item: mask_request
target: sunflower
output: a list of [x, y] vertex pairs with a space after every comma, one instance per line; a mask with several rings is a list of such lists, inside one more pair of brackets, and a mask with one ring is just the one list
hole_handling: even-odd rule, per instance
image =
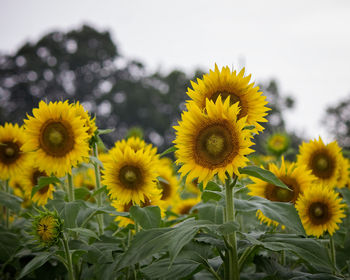
[[173, 170], [171, 166], [169, 166], [169, 162], [167, 158], [163, 158], [159, 160], [158, 167], [158, 175], [162, 178], [158, 178], [158, 187], [159, 187], [161, 191], [161, 195], [160, 199], [165, 208], [170, 205], [174, 198], [180, 186], [179, 182], [177, 178], [173, 173]]
[[[129, 212], [129, 211], [132, 205], [133, 207], [133, 203], [134, 202], [130, 201], [126, 203], [122, 203], [118, 200], [112, 200], [111, 205], [119, 212]], [[144, 198], [144, 202], [140, 202], [140, 207], [144, 207], [153, 205], [156, 206], [159, 204], [160, 197], [159, 193], [154, 196], [151, 196], [149, 199], [146, 195]], [[122, 216], [117, 216], [115, 219], [116, 222], [118, 222], [119, 227], [125, 227], [130, 224], [134, 224], [134, 221], [130, 218]]]
[[74, 183], [73, 185], [78, 188], [85, 187], [90, 190], [91, 190], [95, 189], [96, 181], [95, 172], [92, 168], [88, 168], [83, 170], [74, 175]]
[[340, 219], [345, 217], [344, 210], [346, 205], [341, 203], [341, 199], [337, 193], [330, 187], [324, 186], [313, 185], [302, 194], [297, 201], [295, 206], [298, 212], [304, 228], [307, 235], [313, 235], [317, 237], [321, 236], [326, 230], [331, 235], [340, 227], [336, 224], [343, 222]]
[[185, 199], [181, 199], [179, 196], [174, 202], [173, 204], [172, 211], [174, 213], [181, 216], [181, 215], [185, 215], [190, 214], [192, 208], [196, 205], [201, 201], [200, 197]]
[[107, 185], [111, 199], [118, 199], [122, 203], [128, 203], [131, 201], [140, 205], [144, 200], [144, 196], [148, 197], [160, 192], [156, 186], [156, 177], [158, 176], [155, 163], [153, 156], [149, 150], [142, 149], [135, 152], [132, 148], [126, 147], [124, 151], [118, 148], [110, 150], [109, 160], [105, 164], [105, 169], [103, 173], [103, 184]]
[[35, 162], [40, 162], [39, 169], [46, 172], [49, 175], [53, 174], [62, 178], [67, 173], [71, 173], [71, 168], [84, 160], [84, 157], [89, 157], [88, 135], [86, 132], [87, 128], [82, 119], [75, 114], [76, 110], [67, 102], [58, 102], [46, 104], [43, 100], [39, 104], [39, 108], [33, 109], [33, 113], [34, 117], [28, 116], [28, 119], [24, 120], [25, 124], [26, 140], [22, 148], [24, 152], [30, 152], [35, 151], [32, 155]]
[[15, 195], [23, 199], [22, 206], [24, 208], [28, 208], [31, 204], [31, 196], [26, 193], [25, 188], [19, 176], [15, 176], [17, 177], [12, 177], [9, 182], [9, 186], [13, 189], [14, 196]]
[[271, 153], [277, 155], [275, 156], [279, 156], [282, 154], [287, 151], [290, 145], [290, 140], [289, 136], [285, 133], [273, 133], [267, 140], [267, 148]]
[[238, 115], [238, 119], [245, 117], [247, 118], [247, 125], [255, 125], [254, 134], [264, 129], [258, 122], [268, 122], [264, 117], [268, 114], [266, 112], [270, 109], [264, 106], [268, 103], [265, 96], [262, 96], [262, 92], [260, 92], [258, 86], [254, 87], [254, 83], [250, 83], [251, 75], [244, 77], [245, 68], [243, 68], [237, 75], [236, 71], [231, 72], [230, 67], [223, 67], [221, 71], [219, 69], [215, 63], [215, 71], [210, 70], [209, 74], [203, 76], [203, 79], [197, 79], [197, 83], [191, 81], [193, 89], [188, 88], [187, 94], [189, 95], [192, 100], [188, 103], [195, 103], [199, 108], [203, 109], [206, 105], [206, 98], [215, 102], [220, 95], [223, 101], [229, 96], [231, 105], [238, 102], [241, 110]]
[[[46, 172], [45, 171], [41, 171], [37, 166], [36, 168], [33, 161], [31, 161], [30, 164], [27, 164], [23, 171], [19, 176], [19, 179], [21, 182], [25, 191], [25, 195], [31, 197], [33, 187], [37, 185], [40, 177], [44, 177], [48, 176]], [[32, 198], [32, 201], [36, 203], [39, 206], [46, 205], [48, 199], [53, 199], [53, 193], [55, 190], [54, 186], [51, 184], [45, 186], [36, 192]]]
[[53, 245], [57, 244], [62, 236], [62, 231], [63, 223], [57, 213], [48, 211], [46, 212], [41, 212], [39, 216], [35, 217], [33, 223], [33, 233], [37, 240], [43, 245], [49, 247]]
[[[315, 179], [311, 172], [304, 167], [306, 166], [298, 166], [294, 163], [286, 165], [283, 157], [282, 156], [281, 165], [279, 169], [275, 164], [269, 164], [269, 170], [278, 178], [291, 189], [291, 191], [279, 187], [269, 183], [256, 178], [251, 178], [254, 183], [247, 186], [250, 191], [249, 195], [254, 196], [259, 196], [267, 199], [272, 201], [283, 202], [290, 202], [294, 204], [298, 198], [298, 196], [310, 186]], [[265, 216], [259, 209], [256, 214], [260, 221], [266, 223], [269, 227], [272, 223], [273, 226], [278, 226], [278, 222], [272, 220]]]
[[346, 186], [348, 182], [350, 174], [349, 170], [350, 168], [350, 163], [349, 159], [342, 156], [340, 158], [340, 164], [338, 176], [336, 185], [338, 188], [342, 188]]
[[129, 137], [131, 138], [121, 140], [116, 142], [114, 147], [117, 148], [118, 148], [122, 151], [123, 151], [127, 148], [125, 147], [130, 147], [132, 150], [136, 152], [136, 151], [144, 149], [148, 151], [153, 155], [155, 156], [157, 152], [157, 148], [152, 145], [153, 144], [148, 144], [142, 139], [138, 137]]
[[25, 138], [24, 129], [16, 124], [5, 123], [5, 125], [0, 127], [0, 179], [6, 180], [11, 177], [15, 177], [21, 170], [28, 159], [28, 154], [21, 152], [21, 148], [25, 142]]
[[189, 111], [183, 113], [179, 126], [175, 126], [176, 134], [176, 139], [174, 140], [177, 150], [175, 154], [178, 158], [176, 163], [182, 165], [179, 171], [183, 177], [187, 175], [186, 182], [190, 182], [197, 178], [199, 183], [203, 181], [205, 186], [216, 173], [223, 182], [226, 176], [225, 171], [231, 175], [234, 173], [239, 175], [238, 168], [245, 166], [248, 159], [244, 156], [254, 151], [249, 148], [253, 143], [250, 140], [250, 132], [242, 129], [246, 126], [246, 116], [237, 121], [237, 116], [239, 111], [238, 102], [230, 107], [230, 100], [228, 97], [223, 104], [220, 95], [215, 103], [207, 99], [206, 114], [195, 104], [192, 105]]
[[95, 135], [95, 133], [97, 129], [95, 122], [95, 116], [93, 119], [89, 114], [79, 102], [78, 100], [74, 105], [73, 103], [73, 108], [74, 108], [76, 112], [75, 111], [76, 116], [81, 117], [84, 122], [84, 126], [87, 128], [87, 132], [90, 138]]
[[297, 157], [297, 163], [306, 165], [306, 166], [318, 180], [320, 184], [328, 185], [334, 187], [336, 184], [339, 172], [341, 152], [341, 150], [336, 141], [325, 145], [319, 136], [319, 140], [312, 140], [308, 143], [302, 143], [299, 150], [299, 154]]
[[198, 195], [202, 194], [201, 193], [198, 182], [198, 178], [197, 178], [193, 180], [192, 181], [187, 183], [185, 186], [185, 190], [190, 193], [193, 194]]

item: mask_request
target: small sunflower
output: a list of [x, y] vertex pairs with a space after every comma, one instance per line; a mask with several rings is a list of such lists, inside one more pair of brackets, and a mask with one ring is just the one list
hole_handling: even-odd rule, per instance
[[290, 140], [289, 136], [285, 133], [273, 133], [267, 140], [267, 148], [271, 153], [277, 155], [275, 156], [279, 156], [281, 155], [288, 150], [288, 149], [290, 145]]
[[16, 124], [5, 123], [5, 125], [0, 127], [0, 179], [6, 180], [11, 177], [15, 177], [21, 170], [26, 162], [28, 158], [28, 154], [21, 152], [21, 148], [26, 140], [23, 127], [20, 127]]
[[297, 163], [300, 164], [306, 165], [306, 166], [318, 180], [321, 184], [328, 185], [334, 187], [336, 184], [339, 172], [341, 152], [341, 149], [338, 145], [336, 141], [330, 143], [325, 145], [319, 136], [319, 140], [312, 140], [308, 143], [302, 143], [299, 150], [299, 154], [297, 157]]
[[34, 117], [28, 116], [28, 119], [24, 120], [25, 124], [26, 141], [21, 149], [26, 152], [33, 152], [31, 156], [33, 157], [34, 161], [40, 163], [39, 169], [46, 172], [49, 175], [53, 174], [59, 177], [63, 177], [67, 173], [71, 173], [72, 166], [75, 166], [89, 156], [88, 135], [86, 132], [87, 128], [82, 119], [75, 114], [76, 110], [67, 102], [51, 102], [48, 104], [43, 101], [39, 102], [39, 108], [33, 109], [33, 113]]
[[73, 107], [76, 111], [76, 116], [81, 117], [84, 122], [84, 126], [87, 128], [87, 132], [90, 138], [95, 135], [95, 133], [97, 129], [95, 122], [95, 116], [93, 119], [89, 114], [79, 102], [78, 100], [74, 105], [73, 103]]
[[169, 161], [165, 158], [163, 158], [159, 160], [158, 167], [158, 174], [160, 178], [158, 180], [158, 187], [160, 188], [161, 192], [161, 197], [160, 199], [163, 204], [164, 202], [164, 207], [165, 207], [171, 203], [180, 187], [180, 186], [179, 182], [177, 178], [173, 173], [173, 169], [169, 166]]
[[47, 212], [40, 212], [40, 215], [34, 218], [33, 225], [33, 233], [37, 240], [43, 245], [47, 247], [53, 246], [53, 245], [57, 244], [62, 236], [63, 223], [57, 213], [53, 212]]
[[[23, 171], [19, 176], [19, 178], [22, 184], [25, 191], [25, 195], [31, 197], [33, 187], [37, 185], [40, 177], [46, 177], [48, 176], [46, 172], [45, 171], [41, 171], [38, 167], [35, 167], [34, 162], [31, 162], [31, 164], [27, 164]], [[32, 201], [38, 205], [39, 206], [46, 205], [48, 199], [53, 199], [53, 193], [55, 190], [54, 186], [52, 184], [48, 184], [50, 185], [45, 186], [36, 192], [32, 198]]]
[[188, 103], [195, 103], [201, 110], [206, 106], [206, 98], [215, 102], [220, 95], [223, 101], [229, 96], [231, 105], [238, 102], [240, 109], [241, 109], [238, 115], [238, 119], [246, 117], [248, 125], [254, 125], [255, 129], [252, 131], [256, 133], [264, 129], [259, 123], [268, 121], [264, 118], [267, 114], [267, 111], [271, 109], [264, 106], [268, 103], [265, 96], [262, 96], [262, 92], [260, 92], [258, 86], [254, 87], [254, 83], [250, 83], [251, 75], [244, 77], [245, 68], [243, 68], [237, 75], [236, 71], [231, 72], [230, 67], [223, 67], [221, 71], [219, 69], [217, 65], [215, 65], [215, 71], [210, 70], [209, 74], [203, 76], [203, 79], [197, 79], [197, 83], [191, 82], [193, 89], [188, 88], [187, 94], [189, 95], [192, 100]]
[[127, 146], [124, 151], [118, 148], [110, 150], [109, 160], [105, 164], [105, 169], [103, 173], [103, 184], [107, 185], [111, 199], [118, 199], [122, 203], [128, 203], [131, 201], [139, 205], [144, 201], [144, 197], [151, 196], [159, 192], [156, 186], [156, 178], [158, 175], [156, 169], [155, 161], [153, 160], [153, 156], [149, 150], [142, 149], [135, 152], [134, 150]]
[[313, 235], [319, 238], [326, 230], [331, 236], [340, 227], [336, 224], [343, 222], [340, 220], [345, 217], [344, 210], [346, 205], [341, 203], [341, 199], [337, 193], [333, 189], [326, 186], [321, 187], [317, 185], [313, 185], [302, 194], [297, 201], [295, 206], [298, 212], [304, 228], [307, 235]]
[[158, 149], [151, 144], [148, 144], [142, 139], [138, 137], [129, 137], [129, 138], [125, 140], [125, 139], [116, 142], [114, 147], [117, 148], [118, 148], [122, 151], [125, 151], [126, 147], [130, 147], [133, 151], [138, 152], [136, 151], [144, 149], [148, 151], [153, 155], [156, 155]]
[[96, 181], [95, 172], [92, 168], [88, 168], [83, 170], [74, 175], [74, 186], [78, 188], [82, 187], [86, 187], [87, 189], [91, 190], [95, 189]]
[[350, 174], [350, 163], [349, 159], [342, 156], [340, 158], [340, 164], [338, 176], [337, 180], [336, 187], [341, 188], [345, 187], [347, 184], [349, 180]]
[[26, 192], [22, 182], [19, 177], [20, 176], [15, 176], [17, 177], [12, 177], [9, 182], [9, 186], [13, 189], [14, 196], [15, 195], [23, 199], [22, 206], [24, 208], [28, 208], [31, 204], [31, 197]]
[[[254, 196], [259, 196], [267, 199], [272, 201], [283, 202], [290, 202], [294, 204], [298, 198], [298, 196], [310, 186], [315, 179], [307, 169], [303, 166], [298, 166], [294, 163], [286, 165], [283, 157], [281, 163], [280, 169], [274, 164], [269, 164], [269, 170], [286, 185], [293, 191], [291, 191], [278, 187], [274, 185], [256, 178], [251, 178], [254, 183], [247, 186], [250, 191], [249, 195]], [[260, 221], [266, 223], [270, 225], [278, 226], [278, 222], [272, 220], [267, 217], [258, 209], [257, 214]]]
[[216, 173], [223, 182], [226, 176], [224, 172], [228, 172], [231, 176], [233, 173], [238, 174], [238, 167], [244, 167], [249, 160], [244, 156], [254, 151], [249, 148], [253, 144], [250, 139], [251, 133], [247, 130], [243, 130], [246, 124], [246, 117], [240, 118], [237, 122], [237, 116], [239, 111], [238, 102], [231, 106], [229, 97], [223, 103], [220, 95], [215, 103], [207, 99], [206, 114], [195, 104], [192, 105], [189, 111], [183, 113], [179, 126], [175, 126], [176, 134], [176, 139], [174, 140], [177, 150], [175, 154], [178, 158], [176, 164], [183, 164], [179, 170], [182, 177], [187, 176], [186, 182], [190, 182], [197, 178], [199, 183], [203, 181], [205, 186]]
[[178, 215], [185, 215], [190, 214], [192, 208], [196, 205], [201, 202], [200, 196], [195, 198], [183, 199], [179, 198], [175, 199], [174, 204], [173, 202], [172, 212]]

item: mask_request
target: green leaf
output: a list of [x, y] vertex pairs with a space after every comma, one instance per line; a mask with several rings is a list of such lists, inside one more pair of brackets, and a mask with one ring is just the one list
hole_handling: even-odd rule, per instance
[[97, 131], [97, 135], [102, 135], [111, 133], [115, 130], [113, 129], [98, 129]]
[[35, 270], [43, 265], [49, 260], [53, 253], [47, 252], [41, 252], [40, 254], [36, 256], [24, 267], [19, 276], [18, 279], [22, 278]]
[[348, 205], [350, 205], [350, 189], [348, 188], [340, 188], [342, 189], [338, 189], [338, 190], [341, 194], [343, 198], [347, 204]]
[[198, 216], [200, 220], [208, 220], [216, 224], [222, 224], [223, 222], [223, 213], [224, 209], [222, 205], [218, 203], [206, 203], [204, 204], [202, 203], [195, 206], [194, 209], [198, 210]]
[[0, 232], [0, 259], [1, 263], [3, 263], [10, 259], [13, 254], [15, 254], [18, 248], [21, 244], [19, 237], [20, 236], [13, 233], [4, 231], [5, 232]]
[[35, 194], [37, 192], [41, 189], [49, 185], [50, 184], [62, 184], [62, 182], [60, 179], [55, 176], [47, 177], [45, 177], [43, 176], [38, 178], [38, 184], [32, 188], [31, 196], [32, 198]]
[[291, 191], [288, 187], [271, 172], [267, 170], [260, 168], [256, 166], [246, 166], [246, 167], [238, 169], [241, 174], [245, 174], [250, 176], [255, 177], [264, 181], [272, 184], [276, 186], [280, 187], [284, 189], [287, 189]]
[[251, 130], [255, 129], [255, 126], [253, 125], [250, 125], [246, 126], [242, 129], [245, 130]]
[[176, 146], [173, 146], [169, 148], [160, 154], [160, 157], [162, 157], [167, 154], [174, 152], [178, 149], [177, 148]]
[[103, 163], [96, 157], [94, 156], [90, 156], [90, 161], [93, 165], [97, 165], [101, 167], [103, 167]]
[[136, 206], [132, 206], [129, 211], [132, 219], [136, 222], [141, 225], [142, 228], [147, 229], [159, 227], [161, 219], [161, 215], [160, 208], [157, 206], [149, 206], [141, 208], [142, 207]]
[[90, 237], [100, 240], [96, 233], [93, 231], [89, 229], [79, 227], [77, 228], [70, 228], [67, 230], [81, 234], [83, 236]]
[[21, 204], [23, 200], [20, 198], [16, 196], [3, 191], [0, 191], [0, 204], [3, 205], [17, 213], [21, 210]]
[[210, 200], [218, 201], [222, 199], [224, 196], [222, 192], [222, 190], [220, 186], [214, 182], [210, 181], [207, 185], [205, 189], [202, 193], [202, 201], [205, 202], [209, 201]]
[[77, 227], [77, 217], [79, 213], [80, 210], [85, 207], [83, 202], [81, 201], [74, 201], [72, 202], [66, 202], [64, 205], [64, 207], [60, 216], [63, 217], [64, 221], [64, 226], [67, 228], [73, 228]]
[[260, 209], [264, 215], [271, 219], [276, 221], [299, 234], [305, 235], [305, 232], [301, 222], [298, 214], [293, 204], [289, 203], [279, 202], [273, 202], [269, 200], [259, 197], [252, 197], [248, 200], [236, 199], [234, 201], [236, 210], [239, 212], [246, 212], [255, 211]]
[[90, 191], [85, 187], [79, 187], [81, 188], [76, 188], [74, 189], [75, 197], [76, 200], [83, 200], [88, 196], [90, 195]]
[[239, 227], [239, 223], [235, 222], [227, 222], [221, 225], [217, 228], [217, 231], [224, 235], [229, 234], [238, 230], [240, 226]]
[[104, 186], [94, 191], [92, 194], [93, 197], [101, 193], [106, 192], [107, 186]]

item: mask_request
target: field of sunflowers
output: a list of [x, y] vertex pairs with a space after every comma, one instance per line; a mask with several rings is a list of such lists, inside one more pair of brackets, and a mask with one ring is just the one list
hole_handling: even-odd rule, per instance
[[349, 216], [350, 194], [349, 155], [339, 147], [336, 141], [327, 143], [315, 134], [314, 140], [300, 144], [295, 163], [287, 160], [291, 138], [285, 133], [277, 132], [267, 137], [266, 149], [268, 156], [254, 153], [254, 136], [264, 133], [264, 124], [270, 109], [263, 92], [250, 81], [251, 77], [244, 70], [234, 71], [227, 67], [220, 69], [216, 66], [197, 81], [193, 81], [187, 92], [189, 99], [178, 123], [174, 128], [175, 139], [172, 146], [160, 155], [152, 144], [146, 143], [136, 132], [128, 138], [116, 141], [113, 147], [107, 150], [100, 136], [109, 133], [110, 129], [96, 127], [95, 118], [77, 101], [73, 103], [66, 101], [42, 102], [28, 114], [22, 127], [14, 123], [0, 124], [0, 215], [0, 279], [196, 279], [201, 280], [218, 279], [345, 279], [350, 277], [350, 221]]

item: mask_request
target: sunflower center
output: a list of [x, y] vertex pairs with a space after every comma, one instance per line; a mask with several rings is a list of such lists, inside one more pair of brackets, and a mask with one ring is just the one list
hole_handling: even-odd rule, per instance
[[138, 185], [142, 183], [142, 175], [140, 170], [138, 167], [132, 166], [127, 165], [127, 166], [122, 167], [119, 173], [119, 179], [123, 184], [126, 188], [133, 189], [138, 187]]
[[243, 113], [244, 108], [242, 108], [242, 102], [239, 96], [238, 96], [234, 93], [229, 92], [225, 91], [218, 91], [211, 96], [210, 100], [211, 100], [215, 103], [218, 97], [221, 96], [221, 98], [223, 102], [229, 97], [230, 97], [230, 105], [232, 105], [238, 102], [238, 104], [241, 108], [241, 110], [238, 115], [237, 118], [240, 119], [240, 118], [245, 116], [246, 114], [245, 110]]
[[179, 212], [181, 215], [189, 214], [190, 211], [192, 207], [192, 205], [186, 205], [182, 207]]
[[171, 192], [171, 188], [170, 184], [162, 180], [160, 181], [159, 182], [160, 186], [162, 190], [162, 195], [161, 200], [165, 200], [169, 197], [170, 197]]
[[[47, 175], [46, 173], [41, 171], [37, 169], [32, 173], [32, 179], [31, 177], [32, 183], [33, 186], [37, 185], [40, 177], [46, 177]], [[40, 188], [39, 192], [45, 188], [45, 187], [41, 189]]]
[[319, 202], [315, 202], [311, 204], [309, 208], [309, 217], [313, 224], [318, 225], [326, 223], [330, 218], [330, 215], [328, 207], [326, 204]]
[[276, 197], [281, 201], [289, 201], [292, 195], [292, 192], [286, 189], [281, 188], [277, 188], [276, 193]]
[[20, 149], [17, 143], [12, 142], [8, 141], [8, 142], [1, 143], [0, 148], [0, 161], [4, 163], [5, 164], [11, 164], [15, 162], [20, 156]]
[[49, 185], [44, 186], [46, 187], [41, 188], [38, 192], [43, 195], [44, 194], [46, 194], [49, 188]]
[[40, 133], [40, 145], [43, 150], [48, 154], [55, 157], [60, 157], [64, 156], [71, 151], [74, 147], [74, 136], [70, 124], [62, 121], [58, 121], [48, 120], [42, 127]]
[[265, 193], [265, 197], [270, 200], [273, 201], [284, 202], [288, 202], [295, 203], [300, 191], [300, 188], [298, 183], [295, 179], [288, 176], [281, 176], [279, 179], [286, 185], [287, 185], [290, 190], [281, 188], [274, 185], [268, 185], [266, 188]]
[[238, 146], [238, 140], [233, 138], [230, 129], [226, 125], [220, 124], [216, 124], [203, 128], [199, 133], [196, 140], [194, 153], [196, 162], [203, 166], [213, 167], [223, 165], [228, 161], [234, 153]]
[[324, 153], [318, 153], [311, 158], [311, 166], [313, 174], [321, 178], [328, 178], [332, 176], [335, 169], [334, 166], [334, 159], [330, 158], [328, 154]]

